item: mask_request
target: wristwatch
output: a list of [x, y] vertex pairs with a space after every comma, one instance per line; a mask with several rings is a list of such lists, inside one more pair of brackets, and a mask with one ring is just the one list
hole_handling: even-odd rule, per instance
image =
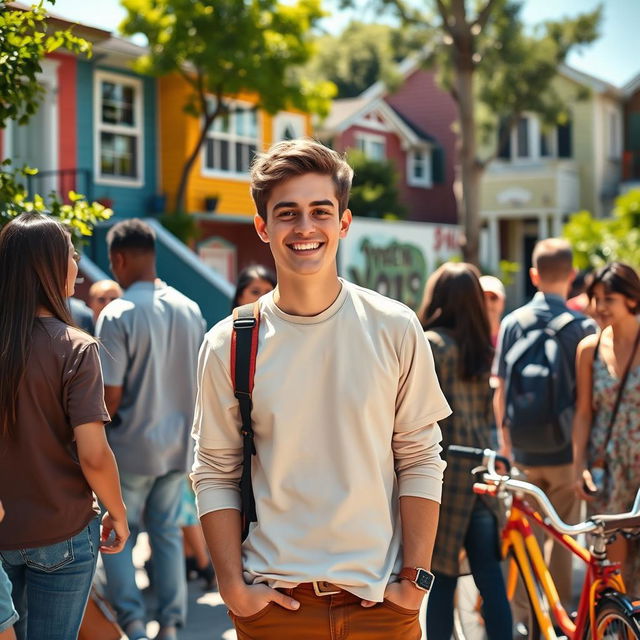
[[399, 572], [398, 576], [400, 580], [408, 580], [414, 584], [418, 588], [427, 592], [431, 589], [435, 578], [434, 574], [429, 571], [419, 567], [405, 567]]

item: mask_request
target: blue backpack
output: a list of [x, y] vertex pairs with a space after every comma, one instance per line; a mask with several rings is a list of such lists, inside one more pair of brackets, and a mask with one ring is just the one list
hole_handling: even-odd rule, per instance
[[574, 410], [574, 375], [568, 356], [557, 338], [559, 333], [570, 324], [579, 318], [568, 312], [563, 312], [542, 326], [531, 308], [524, 307], [514, 312], [516, 319], [525, 334], [505, 354], [506, 372], [506, 383], [505, 424], [509, 429], [513, 447], [527, 453], [545, 454], [560, 451], [571, 442]]

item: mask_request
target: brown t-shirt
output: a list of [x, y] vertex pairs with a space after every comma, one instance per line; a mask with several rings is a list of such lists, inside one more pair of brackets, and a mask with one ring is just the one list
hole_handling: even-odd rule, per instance
[[79, 465], [73, 427], [92, 422], [108, 422], [109, 418], [104, 402], [104, 391], [97, 345], [90, 336], [53, 318], [39, 318], [34, 325], [31, 348], [24, 377], [19, 390], [17, 412], [17, 439], [0, 436], [0, 496], [6, 509], [6, 517], [0, 525], [0, 550], [43, 546], [62, 541], [80, 532], [96, 514], [97, 510], [92, 492]]

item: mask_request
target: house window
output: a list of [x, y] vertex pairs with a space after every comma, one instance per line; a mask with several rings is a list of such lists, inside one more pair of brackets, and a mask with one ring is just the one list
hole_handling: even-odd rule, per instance
[[516, 138], [517, 158], [530, 158], [530, 119], [526, 117], [521, 117], [518, 121], [516, 127]]
[[123, 75], [101, 72], [95, 74], [94, 96], [95, 100], [95, 179], [97, 183], [103, 183], [127, 186], [143, 186], [143, 169], [142, 146], [143, 130], [142, 83], [139, 79]]
[[386, 146], [384, 136], [360, 133], [356, 135], [356, 147], [363, 152], [368, 159], [382, 162], [386, 160]]
[[208, 175], [217, 175], [224, 174], [246, 178], [252, 160], [257, 150], [258, 144], [258, 115], [256, 110], [249, 105], [244, 105], [240, 103], [232, 103], [228, 114], [217, 117], [207, 133], [204, 150], [203, 174]]
[[273, 119], [273, 141], [288, 140], [304, 137], [305, 133], [305, 125], [306, 121], [303, 115], [290, 112], [282, 112], [278, 113]]
[[410, 186], [421, 187], [432, 187], [432, 178], [431, 155], [430, 151], [425, 149], [414, 149], [409, 152], [407, 156], [408, 163], [407, 172], [407, 182]]
[[618, 160], [621, 154], [620, 143], [620, 123], [619, 114], [615, 111], [611, 110], [608, 114], [608, 144], [609, 158]]

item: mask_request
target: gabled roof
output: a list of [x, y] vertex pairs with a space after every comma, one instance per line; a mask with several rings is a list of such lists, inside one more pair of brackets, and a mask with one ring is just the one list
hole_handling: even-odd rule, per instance
[[[47, 21], [57, 28], [63, 29], [74, 27], [74, 33], [94, 43], [106, 40], [111, 37], [111, 32], [104, 29], [79, 23], [77, 21], [69, 19], [48, 10], [46, 11]], [[32, 5], [22, 2], [15, 1], [7, 3], [7, 7], [18, 10], [30, 10]]]
[[619, 99], [623, 94], [623, 90], [605, 81], [587, 73], [578, 70], [565, 64], [561, 64], [558, 68], [558, 73], [575, 82], [587, 86], [596, 93], [601, 94], [606, 94]]
[[331, 113], [320, 127], [320, 136], [327, 138], [343, 132], [352, 126], [357, 124], [367, 127], [360, 122], [367, 114], [378, 113], [400, 137], [407, 146], [417, 146], [436, 143], [434, 138], [423, 131], [405, 118], [381, 98], [366, 98], [361, 96], [357, 98], [334, 100]]
[[622, 87], [622, 91], [625, 97], [628, 98], [637, 91], [640, 90], [640, 73], [639, 73], [634, 77]]

